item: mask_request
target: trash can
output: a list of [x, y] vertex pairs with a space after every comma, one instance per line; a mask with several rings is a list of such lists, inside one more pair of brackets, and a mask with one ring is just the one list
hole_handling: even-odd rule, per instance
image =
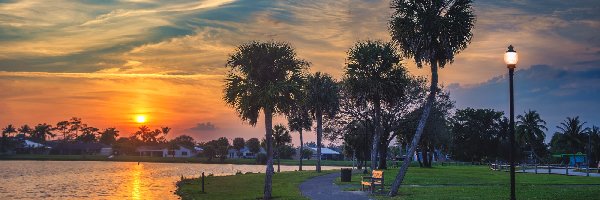
[[351, 182], [352, 170], [351, 168], [341, 168], [341, 182]]

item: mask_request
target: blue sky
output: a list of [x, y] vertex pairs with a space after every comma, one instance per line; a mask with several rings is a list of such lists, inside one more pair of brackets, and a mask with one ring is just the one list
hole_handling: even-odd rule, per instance
[[[339, 78], [343, 72], [346, 52], [356, 41], [370, 39], [390, 40], [387, 25], [391, 11], [388, 0], [342, 0], [338, 1], [316, 0], [285, 1], [281, 0], [209, 0], [193, 1], [183, 0], [165, 1], [143, 0], [81, 1], [51, 1], [8, 0], [0, 2], [0, 98], [0, 125], [47, 122], [51, 123], [77, 115], [100, 127], [116, 126], [126, 132], [131, 132], [136, 126], [130, 118], [140, 113], [148, 115], [152, 126], [168, 125], [174, 128], [174, 134], [191, 134], [202, 140], [225, 136], [232, 137], [243, 133], [251, 137], [261, 137], [262, 123], [254, 128], [240, 122], [233, 110], [221, 102], [222, 77], [226, 72], [224, 65], [228, 55], [241, 43], [253, 40], [286, 40], [296, 47], [299, 56], [311, 62], [311, 72], [322, 71]], [[600, 1], [537, 1], [531, 0], [497, 1], [474, 1], [474, 8], [477, 18], [473, 40], [468, 48], [457, 56], [455, 62], [440, 71], [441, 82], [449, 89], [458, 107], [491, 108], [506, 110], [507, 98], [506, 68], [501, 57], [509, 44], [513, 44], [521, 56], [516, 77], [518, 114], [528, 109], [538, 110], [547, 122], [551, 134], [558, 123], [568, 116], [580, 115], [590, 125], [600, 125], [598, 86], [600, 63]], [[410, 59], [403, 62], [416, 75], [428, 76], [429, 72], [426, 68], [418, 69]], [[209, 123], [216, 127], [212, 129], [194, 129], [197, 125]]]

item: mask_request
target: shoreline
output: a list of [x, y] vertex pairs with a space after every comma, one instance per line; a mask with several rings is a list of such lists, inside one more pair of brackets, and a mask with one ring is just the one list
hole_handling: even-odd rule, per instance
[[[186, 158], [160, 157], [121, 156], [116, 156], [112, 158], [108, 158], [107, 156], [93, 155], [49, 155], [27, 154], [17, 154], [13, 155], [0, 155], [0, 162], [4, 161], [15, 160], [49, 161], [98, 161], [121, 162], [144, 162], [167, 163], [191, 163], [214, 164], [233, 164], [256, 165], [264, 165], [256, 162], [255, 159], [227, 159], [223, 161], [216, 160], [208, 161], [207, 159], [198, 157]], [[322, 160], [321, 162], [322, 166], [329, 166], [352, 167], [352, 161], [342, 161]], [[281, 159], [281, 166], [297, 166], [300, 162], [297, 160]], [[314, 160], [303, 160], [303, 166], [316, 166], [316, 161]], [[273, 164], [276, 168], [276, 163]]]

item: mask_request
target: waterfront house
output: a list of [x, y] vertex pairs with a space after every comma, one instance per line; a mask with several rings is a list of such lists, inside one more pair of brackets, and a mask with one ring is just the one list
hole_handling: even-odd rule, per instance
[[[243, 158], [256, 158], [257, 155], [254, 153], [250, 151], [248, 147], [244, 147], [239, 151], [239, 155], [237, 150], [232, 148], [228, 150], [228, 158], [236, 159]], [[266, 151], [261, 147], [259, 151], [259, 153], [263, 153], [266, 154]]]
[[141, 146], [136, 149], [140, 156], [161, 157], [192, 157], [197, 155], [197, 151], [194, 149], [187, 148], [179, 145], [176, 146], [176, 148], [170, 148], [166, 145], [154, 145], [152, 146]]

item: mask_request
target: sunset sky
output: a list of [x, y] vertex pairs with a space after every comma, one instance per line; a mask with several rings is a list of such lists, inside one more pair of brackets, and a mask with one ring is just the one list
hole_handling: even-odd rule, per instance
[[[55, 124], [75, 116], [83, 118], [84, 123], [100, 128], [117, 127], [123, 135], [130, 135], [139, 125], [136, 121], [136, 115], [146, 115], [150, 128], [173, 127], [171, 137], [183, 134], [194, 136], [197, 140], [204, 141], [221, 137], [264, 137], [262, 115], [256, 128], [241, 121], [235, 112], [222, 101], [226, 58], [238, 45], [251, 40], [278, 40], [290, 42], [297, 50], [298, 56], [311, 62], [311, 72], [321, 71], [332, 74], [337, 79], [341, 78], [347, 50], [358, 40], [375, 39], [390, 40], [387, 25], [391, 11], [388, 0], [303, 0], [295, 1], [249, 0], [157, 1], [151, 0], [58, 1], [0, 0], [0, 126], [45, 123]], [[472, 42], [466, 50], [457, 56], [455, 62], [440, 71], [441, 82], [450, 92], [458, 107], [492, 108], [504, 111], [508, 109], [508, 84], [505, 76], [507, 69], [502, 59], [508, 45], [513, 44], [520, 58], [515, 78], [516, 90], [516, 110], [518, 115], [528, 109], [537, 110], [548, 123], [548, 139], [556, 130], [555, 126], [568, 116], [579, 116], [590, 125], [600, 126], [600, 15], [600, 1], [519, 0], [509, 1], [475, 1], [474, 8], [477, 19]], [[405, 60], [405, 64], [413, 74], [428, 76], [429, 69], [417, 69], [411, 60]], [[307, 141], [314, 140], [314, 133], [306, 134]], [[275, 122], [284, 122], [280, 116]], [[298, 145], [295, 132], [294, 143]]]

